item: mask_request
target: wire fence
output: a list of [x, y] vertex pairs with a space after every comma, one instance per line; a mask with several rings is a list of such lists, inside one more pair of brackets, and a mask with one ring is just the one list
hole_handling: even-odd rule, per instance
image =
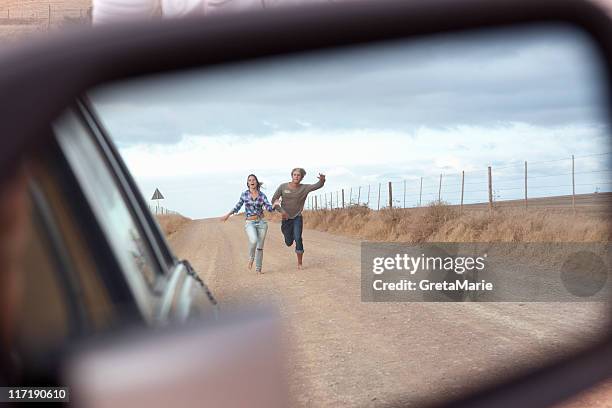
[[[323, 189], [309, 196], [306, 207], [312, 210], [342, 208], [355, 205], [363, 205], [375, 210], [386, 208], [412, 208], [437, 203], [443, 203], [451, 205], [492, 208], [498, 204], [528, 207], [533, 206], [569, 206], [575, 210], [576, 206], [593, 205], [595, 198], [612, 198], [608, 193], [612, 188], [612, 151], [543, 161], [520, 161], [498, 165], [492, 164], [482, 169], [449, 173], [432, 171], [429, 175], [415, 175], [396, 180], [390, 180], [332, 190]], [[554, 197], [558, 200], [545, 200]]]
[[169, 215], [173, 214], [178, 215], [179, 213], [175, 211], [169, 209], [162, 206], [154, 205], [149, 204], [149, 209], [153, 214], [158, 215]]

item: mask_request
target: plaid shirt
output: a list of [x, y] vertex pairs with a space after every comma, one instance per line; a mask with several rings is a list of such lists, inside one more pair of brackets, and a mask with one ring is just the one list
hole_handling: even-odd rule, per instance
[[253, 199], [248, 189], [242, 193], [238, 202], [231, 212], [233, 214], [238, 213], [244, 203], [245, 207], [246, 217], [253, 216], [262, 216], [264, 208], [270, 212], [273, 212], [274, 210], [272, 206], [269, 202], [266, 196], [263, 192], [259, 191], [258, 198]]

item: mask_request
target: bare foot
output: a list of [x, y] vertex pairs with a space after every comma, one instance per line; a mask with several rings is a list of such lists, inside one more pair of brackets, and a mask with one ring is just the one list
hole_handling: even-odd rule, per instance
[[253, 260], [250, 260], [248, 263], [248, 269], [251, 270], [253, 265]]
[[264, 274], [264, 272], [260, 269], [256, 269], [256, 274]]
[[297, 267], [298, 270], [302, 270], [303, 269], [303, 265], [302, 264], [298, 264]]

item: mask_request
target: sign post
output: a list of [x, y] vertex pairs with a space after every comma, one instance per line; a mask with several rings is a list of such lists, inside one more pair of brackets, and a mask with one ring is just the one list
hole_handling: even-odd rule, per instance
[[155, 213], [157, 214], [158, 212], [159, 204], [159, 200], [162, 199], [162, 200], [165, 199], [157, 187], [151, 199], [152, 200], [156, 200], [156, 209]]

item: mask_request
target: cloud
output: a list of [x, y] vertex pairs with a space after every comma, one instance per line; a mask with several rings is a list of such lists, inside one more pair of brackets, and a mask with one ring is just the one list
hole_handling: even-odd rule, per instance
[[[301, 166], [307, 169], [306, 183], [314, 183], [319, 172], [327, 173], [326, 191], [394, 181], [412, 180], [412, 189], [417, 188], [417, 183], [423, 176], [426, 193], [435, 194], [440, 174], [444, 174], [444, 182], [458, 185], [461, 171], [465, 171], [468, 182], [486, 182], [487, 165], [493, 165], [497, 182], [522, 177], [523, 161], [538, 162], [565, 158], [565, 161], [532, 166], [530, 174], [565, 174], [571, 154], [579, 156], [602, 151], [607, 142], [605, 129], [594, 126], [539, 127], [523, 123], [511, 123], [494, 127], [460, 126], [443, 129], [422, 127], [413, 132], [386, 131], [359, 129], [351, 131], [325, 131], [317, 129], [305, 129], [291, 132], [280, 131], [266, 137], [223, 135], [187, 135], [177, 144], [141, 144], [120, 148], [122, 155], [140, 185], [148, 191], [159, 185], [164, 185], [166, 197], [172, 201], [175, 209], [197, 217], [210, 216], [223, 213], [244, 188], [245, 176], [253, 172], [263, 181], [270, 196], [280, 183], [288, 181], [291, 168]], [[579, 167], [584, 170], [602, 169], [603, 163], [582, 159]], [[493, 142], [497, 148], [486, 149]]]
[[[501, 189], [522, 174], [525, 159], [530, 162], [534, 188], [544, 191], [550, 186], [561, 186], [556, 193], [565, 191], [568, 157], [609, 151], [606, 90], [600, 62], [583, 34], [553, 27], [434, 36], [424, 39], [335, 50], [192, 71], [124, 83], [94, 92], [90, 98], [146, 196], [158, 186], [167, 197], [166, 206], [194, 217], [220, 215], [231, 208], [244, 186], [246, 174], [256, 173], [270, 195], [278, 184], [288, 180], [291, 167], [302, 166], [308, 171], [306, 183], [315, 182], [318, 171], [328, 175], [325, 191], [406, 180], [414, 193], [423, 177], [423, 194], [436, 198], [442, 172], [444, 192], [454, 192], [464, 170], [470, 187], [469, 200], [480, 200], [489, 165], [493, 166], [498, 195], [508, 198], [514, 190]], [[602, 170], [602, 161], [584, 157], [579, 162], [580, 169]], [[602, 180], [581, 176], [585, 188]]]
[[319, 53], [213, 68], [125, 83], [93, 93], [92, 98], [103, 120], [118, 143], [124, 145], [146, 142], [173, 144], [186, 134], [227, 134], [243, 136], [270, 136], [280, 130], [289, 132], [309, 128], [336, 130], [369, 129], [411, 131], [423, 126], [430, 128], [454, 126], [493, 126], [510, 122], [520, 122], [538, 126], [604, 123], [606, 102], [601, 65], [587, 40], [576, 32], [541, 28], [516, 31], [488, 32], [484, 35], [473, 34], [433, 37], [429, 39]]
[[[442, 129], [422, 127], [413, 132], [387, 131], [364, 129], [330, 131], [318, 129], [307, 129], [295, 131], [279, 131], [267, 137], [224, 135], [186, 135], [177, 144], [138, 144], [125, 147], [120, 150], [136, 176], [143, 178], [176, 177], [235, 172], [248, 172], [255, 168], [262, 170], [290, 169], [298, 165], [317, 171], [326, 171], [331, 175], [344, 175], [356, 173], [351, 168], [357, 166], [361, 168], [388, 166], [399, 170], [408, 165], [418, 172], [427, 174], [431, 169], [442, 170], [446, 172], [470, 170], [477, 164], [483, 167], [486, 163], [528, 159], [557, 158], [579, 151], [596, 151], [601, 148], [601, 137], [605, 135], [605, 128], [594, 126], [539, 127], [523, 123], [510, 123], [493, 127], [459, 126]], [[448, 148], [458, 144], [462, 145], [460, 149]]]

